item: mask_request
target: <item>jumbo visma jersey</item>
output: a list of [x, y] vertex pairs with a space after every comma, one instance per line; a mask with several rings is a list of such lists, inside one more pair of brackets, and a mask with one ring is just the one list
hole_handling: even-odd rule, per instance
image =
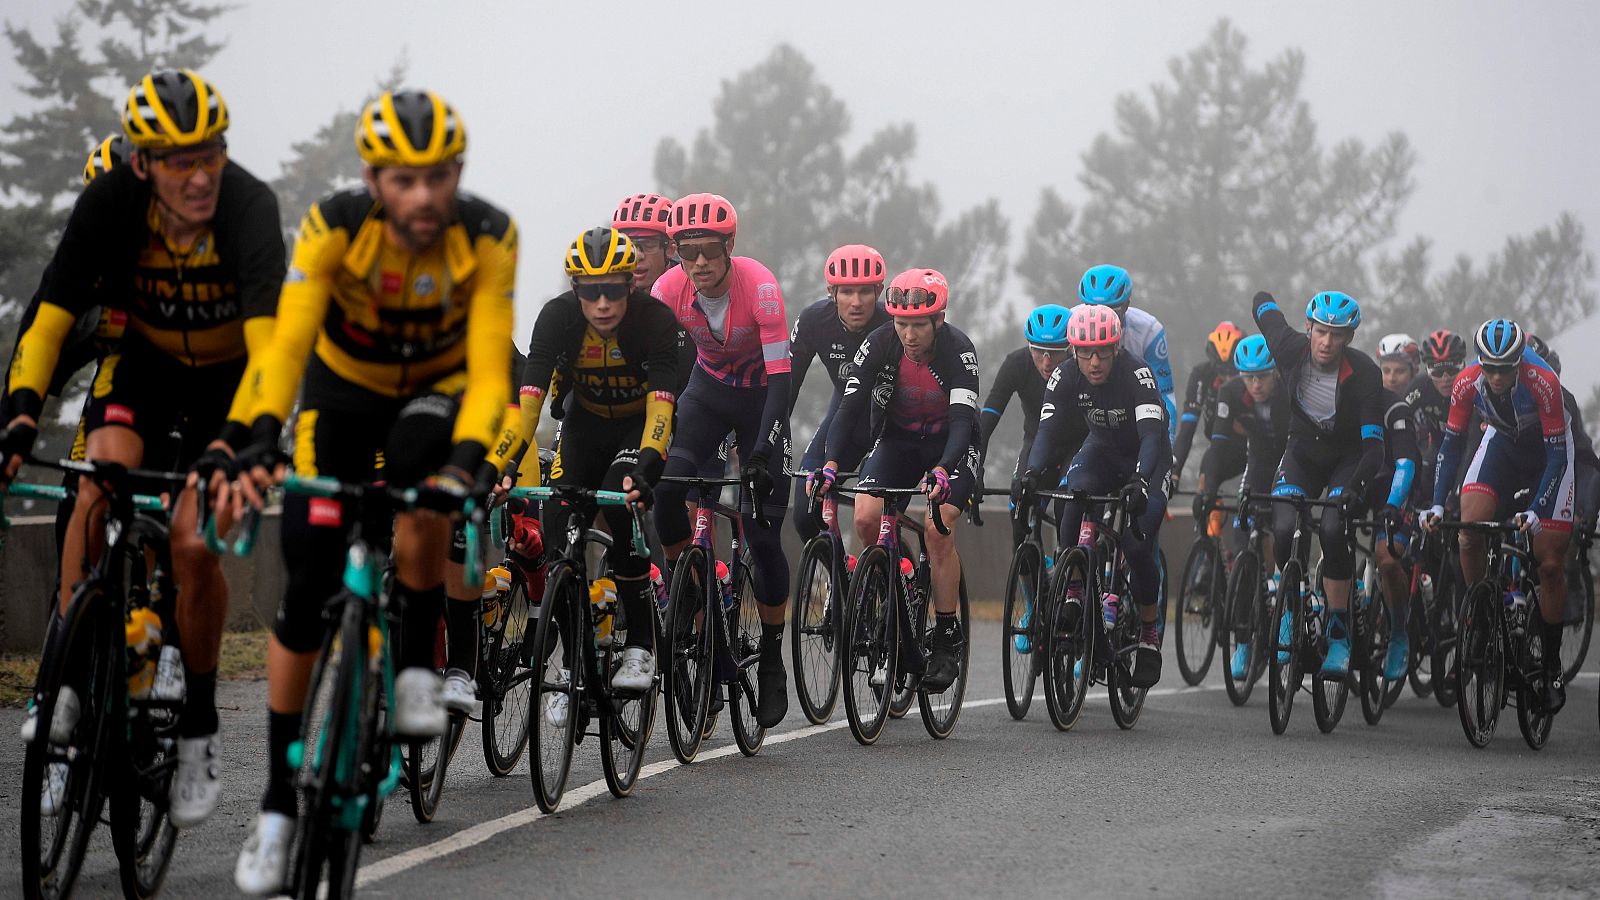
[[427, 390], [463, 394], [453, 436], [457, 445], [476, 444], [476, 452], [494, 446], [511, 389], [508, 379], [517, 237], [513, 219], [490, 204], [462, 192], [457, 199], [457, 217], [434, 246], [415, 254], [392, 244], [385, 235], [384, 210], [363, 188], [333, 194], [311, 207], [303, 220], [279, 301], [279, 316], [271, 345], [246, 376], [252, 391], [251, 421], [265, 415], [283, 421], [290, 409], [311, 351], [338, 377], [380, 396], [405, 397]]

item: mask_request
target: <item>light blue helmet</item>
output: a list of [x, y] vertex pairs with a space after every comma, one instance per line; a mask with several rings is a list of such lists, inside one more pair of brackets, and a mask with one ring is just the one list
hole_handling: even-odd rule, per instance
[[1519, 325], [1509, 319], [1498, 318], [1485, 321], [1476, 331], [1475, 342], [1480, 364], [1506, 366], [1520, 362], [1527, 342], [1526, 335]]
[[1257, 334], [1243, 338], [1236, 347], [1233, 356], [1235, 369], [1240, 373], [1256, 373], [1274, 370], [1275, 362], [1264, 336]]
[[1343, 292], [1333, 291], [1325, 291], [1317, 294], [1308, 302], [1306, 314], [1310, 321], [1332, 327], [1355, 329], [1359, 327], [1361, 316], [1359, 303], [1353, 298]]
[[1066, 307], [1054, 304], [1046, 304], [1036, 308], [1028, 315], [1025, 325], [1025, 339], [1029, 346], [1044, 350], [1062, 349], [1068, 347], [1067, 332], [1067, 324], [1070, 313]]
[[1080, 299], [1084, 304], [1120, 307], [1126, 306], [1131, 302], [1132, 288], [1131, 277], [1125, 269], [1119, 266], [1107, 264], [1100, 264], [1092, 267], [1085, 272], [1080, 281], [1078, 293]]

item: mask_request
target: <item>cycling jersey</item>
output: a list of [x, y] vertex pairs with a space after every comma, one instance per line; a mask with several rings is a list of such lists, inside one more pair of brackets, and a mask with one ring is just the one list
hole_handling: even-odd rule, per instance
[[1098, 443], [1133, 463], [1129, 470], [1149, 481], [1166, 473], [1171, 463], [1171, 445], [1162, 398], [1149, 366], [1126, 350], [1118, 350], [1109, 376], [1103, 384], [1093, 385], [1082, 374], [1076, 361], [1070, 359], [1055, 370], [1046, 386], [1041, 408], [1039, 429], [1028, 460], [1027, 471], [1036, 474], [1061, 465], [1067, 444], [1063, 437], [1073, 418], [1085, 420], [1091, 441], [1099, 434]]
[[1246, 388], [1242, 378], [1234, 377], [1224, 383], [1218, 393], [1210, 436], [1211, 445], [1202, 461], [1202, 472], [1207, 488], [1214, 492], [1235, 472], [1229, 473], [1222, 467], [1240, 455], [1229, 450], [1242, 442], [1245, 452], [1245, 485], [1255, 494], [1269, 489], [1279, 461], [1283, 456], [1288, 434], [1290, 400], [1280, 379], [1264, 403], [1256, 401]]
[[1200, 428], [1208, 436], [1214, 433], [1215, 407], [1221, 386], [1235, 373], [1232, 367], [1209, 359], [1192, 368], [1175, 442], [1175, 470], [1181, 472], [1190, 453], [1196, 429]]
[[869, 408], [870, 433], [875, 443], [886, 435], [934, 441], [942, 438], [944, 447], [936, 462], [949, 473], [961, 462], [976, 459], [977, 439], [974, 427], [979, 387], [979, 372], [975, 349], [969, 337], [948, 323], [938, 326], [931, 358], [925, 364], [909, 360], [892, 323], [879, 327], [864, 340], [854, 359], [827, 439], [828, 457], [837, 460], [844, 453], [861, 417]]
[[[1018, 398], [1023, 416], [1023, 440], [1015, 471], [1019, 476], [1024, 469], [1036, 437], [1046, 381], [1039, 373], [1028, 346], [1011, 352], [1004, 358], [980, 413], [980, 448], [987, 464], [988, 445], [1013, 395]], [[1074, 448], [1081, 444], [1087, 433], [1087, 425], [1076, 417], [1068, 417], [1066, 424], [1071, 432], [1062, 439]]]
[[1383, 391], [1385, 439], [1385, 467], [1378, 483], [1382, 484], [1387, 481], [1387, 495], [1375, 498], [1374, 506], [1385, 505], [1403, 509], [1411, 495], [1420, 453], [1416, 437], [1413, 411], [1403, 397], [1386, 389]]
[[1166, 409], [1170, 441], [1175, 439], [1178, 415], [1174, 394], [1175, 386], [1172, 367], [1168, 355], [1168, 343], [1164, 327], [1156, 317], [1143, 309], [1130, 307], [1121, 315], [1122, 327], [1121, 346], [1143, 360], [1150, 369]]
[[[85, 187], [74, 206], [40, 289], [41, 299], [34, 320], [16, 344], [9, 382], [10, 413], [37, 416], [57, 369], [62, 347], [77, 321], [99, 303], [127, 314], [126, 331], [186, 367], [198, 368], [242, 359], [265, 346], [286, 267], [276, 199], [269, 187], [232, 161], [222, 170], [216, 214], [188, 249], [170, 248], [159, 230], [162, 214], [149, 182], [137, 178], [131, 166], [112, 169]], [[228, 418], [235, 426], [229, 437], [241, 441], [247, 420], [237, 397]]]
[[794, 324], [789, 337], [789, 356], [791, 363], [791, 406], [798, 395], [813, 357], [820, 361], [836, 391], [835, 404], [857, 350], [869, 334], [891, 320], [882, 303], [877, 304], [872, 315], [862, 329], [855, 331], [848, 329], [838, 315], [836, 302], [830, 297], [824, 297], [803, 309]]
[[457, 217], [434, 246], [415, 254], [393, 245], [385, 234], [384, 210], [363, 187], [335, 193], [312, 205], [303, 219], [280, 300], [280, 313], [270, 347], [246, 379], [253, 392], [251, 422], [286, 418], [312, 352], [337, 377], [377, 395], [399, 398], [441, 388], [444, 379], [456, 379], [461, 393], [452, 439], [451, 465], [473, 473], [494, 443], [511, 393], [506, 377], [510, 356], [517, 235], [513, 219], [485, 201], [461, 192], [456, 200]]
[[[1441, 506], [1453, 486], [1444, 474], [1454, 472], [1461, 456], [1461, 437], [1475, 410], [1488, 427], [1477, 455], [1480, 460], [1487, 453], [1512, 452], [1522, 464], [1543, 458], [1543, 465], [1529, 508], [1542, 519], [1556, 516], [1558, 503], [1568, 503], [1567, 514], [1570, 519], [1569, 428], [1559, 379], [1551, 368], [1532, 351], [1524, 351], [1512, 389], [1503, 395], [1494, 395], [1488, 389], [1482, 365], [1476, 362], [1464, 368], [1453, 383], [1449, 411], [1439, 455], [1439, 474], [1434, 487], [1433, 505]], [[1462, 492], [1500, 493], [1498, 485], [1473, 477], [1470, 473], [1481, 468], [1475, 459]]]

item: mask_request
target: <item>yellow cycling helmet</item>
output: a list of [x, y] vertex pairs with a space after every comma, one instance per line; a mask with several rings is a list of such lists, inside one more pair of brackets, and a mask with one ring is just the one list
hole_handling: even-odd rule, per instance
[[113, 168], [126, 162], [131, 151], [131, 146], [125, 135], [119, 133], [107, 137], [90, 153], [83, 170], [83, 181], [86, 186], [97, 177]]
[[355, 140], [362, 161], [373, 168], [394, 166], [427, 167], [458, 158], [467, 149], [464, 123], [451, 105], [432, 92], [417, 90], [385, 91], [367, 106], [356, 123]]
[[633, 242], [620, 230], [607, 226], [599, 226], [580, 234], [570, 245], [566, 255], [566, 273], [570, 276], [594, 276], [634, 272], [636, 265], [636, 252]]
[[168, 69], [151, 72], [131, 87], [123, 110], [122, 123], [128, 139], [139, 149], [175, 149], [195, 146], [219, 138], [229, 125], [228, 109], [219, 92], [197, 73], [188, 69], [174, 70]]

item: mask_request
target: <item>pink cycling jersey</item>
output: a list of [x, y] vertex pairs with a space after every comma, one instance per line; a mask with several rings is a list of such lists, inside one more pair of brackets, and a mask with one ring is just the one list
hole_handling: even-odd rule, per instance
[[774, 275], [761, 263], [746, 257], [732, 257], [729, 278], [729, 303], [724, 322], [724, 340], [718, 339], [700, 306], [694, 284], [681, 266], [672, 267], [657, 280], [650, 293], [671, 308], [698, 349], [697, 366], [724, 384], [737, 387], [765, 386], [768, 376], [790, 372], [789, 331], [783, 298]]

